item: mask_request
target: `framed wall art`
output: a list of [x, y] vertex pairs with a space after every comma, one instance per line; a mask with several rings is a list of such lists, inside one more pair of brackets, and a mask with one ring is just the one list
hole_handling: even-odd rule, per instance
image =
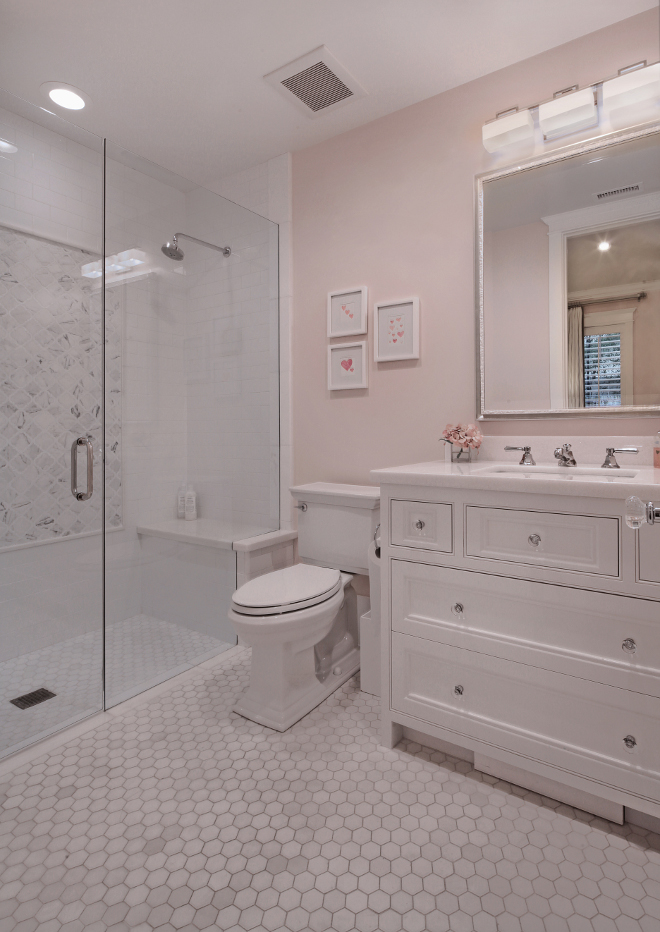
[[367, 287], [357, 287], [329, 292], [327, 300], [327, 334], [329, 338], [363, 334], [367, 332]]
[[419, 298], [409, 298], [404, 300], [375, 303], [374, 308], [374, 358], [376, 362], [385, 362], [419, 358]]
[[368, 379], [367, 343], [362, 342], [339, 344], [328, 347], [328, 390], [358, 389], [367, 388]]

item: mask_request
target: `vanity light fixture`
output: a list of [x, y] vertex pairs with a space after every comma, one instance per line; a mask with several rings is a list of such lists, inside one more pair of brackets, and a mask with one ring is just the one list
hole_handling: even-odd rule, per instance
[[482, 138], [485, 149], [492, 153], [535, 139], [535, 112], [538, 111], [538, 124], [546, 142], [568, 134], [582, 131], [598, 125], [599, 119], [598, 96], [602, 87], [602, 103], [599, 108], [603, 116], [620, 122], [622, 117], [632, 123], [647, 121], [658, 117], [657, 109], [660, 104], [660, 62], [649, 65], [642, 61], [619, 70], [617, 77], [597, 82], [580, 90], [576, 84], [555, 92], [552, 100], [533, 105], [521, 110], [517, 107], [498, 113], [496, 119], [483, 125]]
[[14, 145], [3, 139], [0, 139], [0, 152], [6, 154], [13, 154], [17, 152], [18, 148]]
[[644, 61], [636, 65], [621, 69], [618, 76], [603, 83], [603, 114], [609, 117], [616, 111], [623, 111], [629, 108], [636, 108], [660, 103], [660, 62], [647, 66]]
[[534, 122], [530, 109], [519, 111], [515, 108], [512, 110], [504, 111], [493, 121], [482, 126], [482, 139], [485, 149], [489, 152], [493, 153], [506, 148], [532, 141], [534, 136]]
[[592, 87], [573, 92], [558, 92], [554, 99], [539, 106], [539, 125], [546, 140], [585, 129], [597, 125], [598, 120], [596, 96]]
[[602, 252], [605, 252], [610, 250], [611, 246], [610, 242], [606, 241], [601, 241], [598, 245], [598, 250]]
[[87, 94], [75, 86], [60, 82], [46, 82], [41, 85], [41, 91], [54, 103], [60, 107], [70, 110], [81, 110], [91, 103], [91, 100]]

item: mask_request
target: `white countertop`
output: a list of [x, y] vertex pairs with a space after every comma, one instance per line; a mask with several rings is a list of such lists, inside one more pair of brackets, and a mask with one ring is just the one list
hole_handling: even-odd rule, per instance
[[[636, 495], [644, 501], [653, 500], [660, 505], [660, 469], [622, 466], [620, 470], [601, 470], [598, 464], [580, 464], [576, 467], [558, 467], [556, 463], [539, 463], [533, 467], [524, 467], [501, 461], [485, 461], [469, 464], [461, 464], [433, 461], [370, 471], [371, 479], [381, 485], [413, 485], [449, 488], [468, 488], [487, 491], [517, 492], [618, 499], [624, 500], [631, 495]], [[597, 475], [587, 475], [583, 470], [592, 470]], [[627, 472], [636, 474], [626, 477]], [[550, 472], [543, 476], [544, 469]]]

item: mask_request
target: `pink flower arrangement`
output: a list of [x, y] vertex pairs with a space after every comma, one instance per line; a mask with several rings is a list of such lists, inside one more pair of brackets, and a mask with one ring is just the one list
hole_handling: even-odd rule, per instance
[[475, 424], [469, 424], [465, 425], [459, 424], [455, 425], [447, 424], [445, 429], [442, 433], [442, 439], [446, 442], [460, 447], [464, 449], [479, 449], [483, 440], [483, 436]]

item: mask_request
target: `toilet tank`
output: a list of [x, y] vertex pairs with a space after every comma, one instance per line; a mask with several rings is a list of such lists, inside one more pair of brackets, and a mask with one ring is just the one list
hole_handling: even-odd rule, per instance
[[368, 575], [368, 549], [380, 520], [380, 487], [317, 482], [290, 488], [298, 506], [298, 549], [301, 562], [339, 569], [349, 572]]

